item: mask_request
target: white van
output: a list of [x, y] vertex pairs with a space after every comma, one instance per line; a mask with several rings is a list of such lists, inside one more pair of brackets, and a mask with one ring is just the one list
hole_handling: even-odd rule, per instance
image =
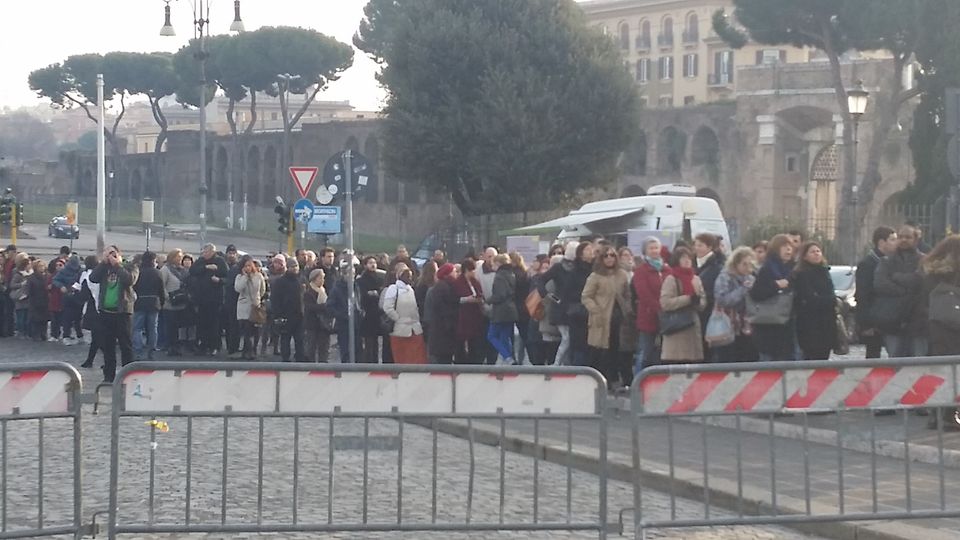
[[724, 250], [728, 251], [730, 247], [730, 236], [727, 225], [717, 202], [713, 199], [696, 196], [696, 187], [682, 184], [665, 184], [652, 187], [645, 196], [614, 199], [588, 203], [564, 217], [513, 230], [511, 234], [549, 234], [559, 229], [558, 240], [577, 240], [599, 234], [619, 245], [627, 245], [630, 231], [660, 232], [674, 238], [689, 240], [701, 233], [710, 233], [721, 237]]

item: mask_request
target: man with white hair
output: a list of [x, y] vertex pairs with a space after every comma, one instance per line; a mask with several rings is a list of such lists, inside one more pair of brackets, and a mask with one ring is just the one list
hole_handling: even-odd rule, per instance
[[228, 267], [224, 259], [218, 255], [214, 244], [208, 243], [203, 246], [200, 259], [190, 269], [190, 276], [194, 278], [196, 285], [194, 289], [194, 300], [197, 305], [199, 353], [213, 356], [217, 356], [221, 345], [221, 307], [223, 300], [223, 284], [228, 272]]

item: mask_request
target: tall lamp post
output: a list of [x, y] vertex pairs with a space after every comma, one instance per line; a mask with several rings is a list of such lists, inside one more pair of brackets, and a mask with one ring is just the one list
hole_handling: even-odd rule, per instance
[[[205, 71], [208, 54], [205, 48], [205, 38], [209, 36], [209, 13], [211, 0], [189, 0], [193, 10], [194, 39], [199, 38], [199, 51], [194, 55], [200, 64], [199, 96], [200, 100], [200, 154], [199, 158], [200, 176], [199, 192], [200, 196], [200, 239], [201, 245], [206, 243], [206, 216], [208, 185], [207, 187], [206, 156], [206, 76]], [[170, 0], [164, 0], [164, 24], [160, 31], [160, 36], [175, 36], [176, 34], [171, 22], [171, 15]], [[244, 26], [240, 16], [240, 0], [234, 0], [234, 19], [229, 28], [233, 32], [244, 32]]]
[[286, 174], [290, 164], [290, 158], [289, 137], [286, 124], [287, 120], [287, 111], [289, 107], [289, 91], [291, 82], [300, 81], [301, 75], [292, 75], [288, 73], [276, 74], [278, 89], [278, 94], [281, 104], [281, 115], [283, 116], [282, 149], [283, 154], [281, 158], [281, 177]]
[[867, 108], [869, 92], [864, 89], [862, 80], [858, 80], [855, 88], [847, 91], [847, 101], [848, 109], [853, 125], [852, 133], [853, 139], [852, 159], [853, 163], [852, 196], [854, 226], [850, 228], [852, 233], [853, 261], [855, 265], [859, 255], [859, 242], [860, 232], [857, 226], [857, 222], [859, 199], [859, 184], [857, 172], [858, 156], [858, 131], [859, 123]]

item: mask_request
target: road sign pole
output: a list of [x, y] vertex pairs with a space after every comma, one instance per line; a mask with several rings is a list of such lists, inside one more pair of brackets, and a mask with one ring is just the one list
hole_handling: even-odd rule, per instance
[[292, 205], [289, 209], [289, 224], [287, 228], [287, 254], [290, 255], [294, 253], [294, 239], [293, 234], [292, 225], [294, 221], [294, 211]]
[[[350, 149], [344, 151], [345, 183], [345, 212], [347, 245], [350, 258], [354, 257], [353, 204], [352, 167], [352, 155]], [[355, 281], [355, 270], [352, 260], [348, 260], [347, 280], [348, 298], [348, 305], [349, 357], [351, 363], [356, 363], [356, 328], [354, 279]]]

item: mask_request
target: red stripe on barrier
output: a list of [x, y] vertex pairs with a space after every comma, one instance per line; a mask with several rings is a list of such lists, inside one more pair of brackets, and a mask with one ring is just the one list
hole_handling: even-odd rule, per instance
[[212, 376], [217, 374], [219, 370], [185, 370], [183, 373], [184, 376]]
[[13, 374], [11, 378], [13, 380], [25, 380], [40, 379], [44, 377], [48, 372], [46, 371], [24, 371]]
[[872, 369], [860, 382], [854, 390], [844, 399], [844, 404], [848, 407], [866, 407], [896, 374], [896, 368], [884, 367], [878, 367]]
[[638, 390], [641, 394], [643, 398], [643, 402], [646, 403], [650, 398], [668, 379], [670, 375], [664, 374], [657, 374], [645, 378], [640, 382]]
[[900, 403], [906, 405], [921, 405], [926, 403], [931, 397], [946, 381], [941, 377], [933, 375], [922, 375], [914, 384], [900, 399]]
[[806, 393], [802, 393], [803, 389], [798, 390], [787, 400], [786, 407], [802, 409], [810, 407], [840, 374], [838, 370], [832, 369], [817, 369], [808, 378], [806, 382]]
[[126, 378], [134, 376], [145, 375], [151, 375], [156, 371], [150, 370], [134, 370], [136, 371], [131, 371], [126, 374], [125, 377]]
[[782, 372], [776, 371], [762, 371], [753, 374], [750, 381], [743, 388], [728, 404], [725, 409], [727, 411], [751, 411], [761, 399], [766, 396], [770, 389], [782, 379]]
[[700, 373], [686, 389], [683, 394], [671, 407], [667, 409], [666, 413], [683, 413], [695, 410], [712, 392], [728, 375], [728, 373], [718, 372], [707, 372], [705, 373]]
[[334, 377], [336, 376], [336, 372], [328, 371], [311, 371], [307, 374], [310, 376], [330, 377]]

